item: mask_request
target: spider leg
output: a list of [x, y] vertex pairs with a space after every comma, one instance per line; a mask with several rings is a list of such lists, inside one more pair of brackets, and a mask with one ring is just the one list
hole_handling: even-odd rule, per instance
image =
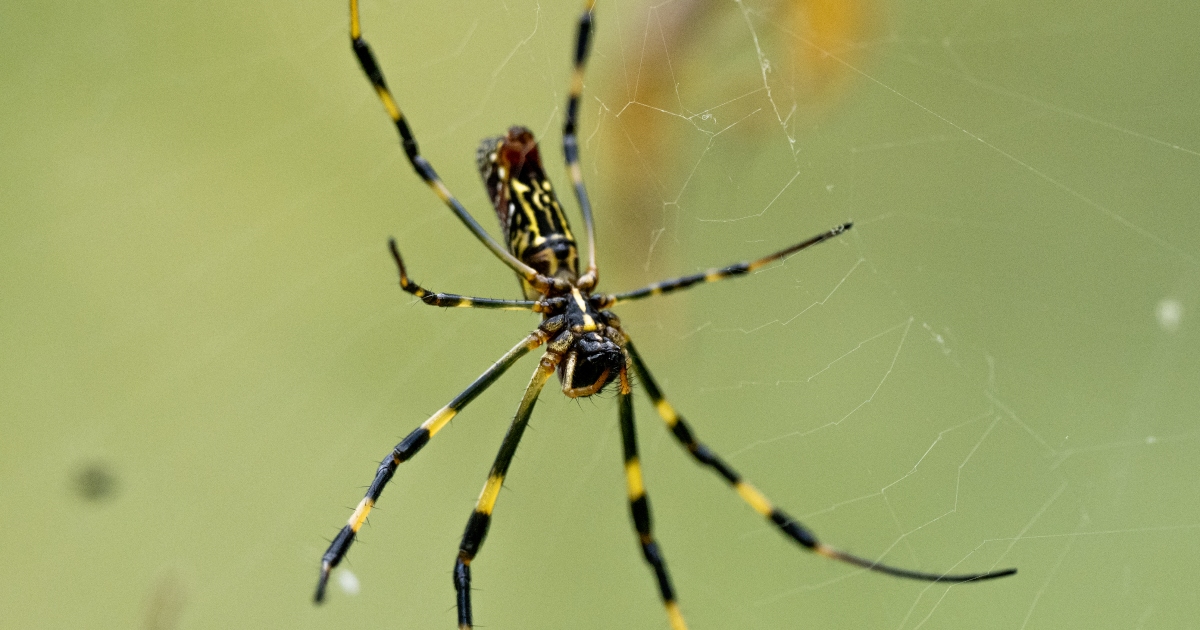
[[595, 0], [586, 0], [584, 8], [579, 20], [573, 66], [573, 70], [568, 97], [563, 132], [563, 147], [568, 173], [573, 183], [574, 189], [584, 221], [588, 243], [588, 269], [578, 283], [578, 287], [591, 290], [598, 281], [598, 271], [596, 261], [595, 232], [590, 203], [585, 186], [579, 161], [579, 152], [577, 135], [578, 112], [586, 65], [590, 52], [591, 35], [593, 28], [593, 11]]
[[439, 410], [403, 439], [380, 464], [375, 477], [366, 494], [345, 525], [331, 543], [323, 557], [319, 580], [314, 598], [316, 604], [323, 601], [330, 572], [343, 559], [372, 508], [399, 465], [413, 456], [464, 407], [502, 375], [510, 366], [527, 353], [545, 343], [549, 336], [539, 328], [511, 349], [449, 403]]
[[641, 471], [634, 420], [632, 395], [627, 378], [622, 378], [622, 390], [620, 394], [620, 424], [623, 446], [624, 461], [631, 516], [645, 560], [652, 568], [658, 583], [660, 594], [670, 622], [672, 630], [686, 630], [686, 624], [677, 605], [673, 586], [661, 552], [652, 534], [651, 514]]
[[893, 567], [842, 551], [820, 542], [812, 532], [792, 517], [777, 507], [761, 492], [744, 480], [741, 476], [705, 445], [697, 440], [684, 420], [665, 399], [631, 342], [626, 341], [625, 349], [632, 360], [634, 368], [657, 411], [679, 443], [701, 464], [711, 468], [729, 483], [739, 496], [757, 512], [771, 522], [784, 534], [804, 548], [822, 556], [874, 571], [894, 576], [932, 582], [973, 582], [1003, 577], [1015, 574], [1017, 570], [1013, 568], [993, 572], [955, 575], [922, 572]]
[[460, 630], [469, 630], [472, 626], [470, 587], [470, 564], [479, 551], [485, 539], [490, 524], [491, 516], [506, 474], [541, 390], [548, 379], [554, 372], [559, 360], [557, 355], [546, 353], [540, 362], [520, 403], [515, 417], [504, 439], [473, 511], [466, 525], [453, 571], [453, 579], [457, 595], [458, 622]]
[[413, 168], [418, 175], [451, 210], [474, 235], [481, 242], [497, 257], [533, 286], [544, 292], [549, 287], [564, 283], [541, 276], [535, 269], [521, 261], [495, 241], [477, 222], [466, 209], [454, 196], [436, 173], [429, 161], [420, 154], [417, 142], [387, 85], [381, 70], [368, 44], [361, 36], [358, 6], [358, 0], [350, 0], [351, 34], [352, 47], [363, 71], [373, 86], [387, 113], [397, 128], [403, 148]]
[[[489, 309], [514, 310], [528, 310], [536, 312], [542, 312], [546, 303], [539, 301], [517, 300], [471, 297], [453, 294], [431, 292], [410, 280], [394, 239], [389, 239], [389, 248], [398, 269], [400, 287], [405, 291], [422, 300], [425, 304], [442, 307], [484, 308]], [[552, 298], [546, 302], [557, 300], [561, 301], [563, 298]]]
[[713, 268], [701, 273], [655, 283], [642, 288], [610, 296], [603, 296], [602, 308], [608, 308], [617, 303], [639, 299], [654, 295], [660, 295], [687, 288], [696, 284], [708, 283], [750, 273], [770, 263], [807, 248], [838, 236], [851, 228], [853, 223], [845, 223], [821, 234], [757, 260], [737, 263], [721, 268]]

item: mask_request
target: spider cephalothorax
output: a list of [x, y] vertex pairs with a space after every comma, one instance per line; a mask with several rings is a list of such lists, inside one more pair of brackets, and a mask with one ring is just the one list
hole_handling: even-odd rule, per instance
[[555, 310], [546, 313], [540, 329], [553, 337], [547, 345], [547, 352], [556, 356], [558, 374], [564, 394], [571, 398], [588, 396], [598, 393], [608, 384], [619, 378], [627, 381], [628, 358], [624, 351], [625, 338], [615, 315], [606, 311], [597, 311], [591, 300], [586, 300], [577, 288], [572, 288], [568, 298], [551, 298], [542, 302]]
[[361, 36], [357, 0], [350, 0], [352, 49], [398, 131], [401, 144], [415, 172], [479, 240], [518, 276], [526, 299], [482, 298], [431, 292], [410, 281], [395, 241], [389, 242], [403, 290], [433, 306], [523, 310], [542, 315], [542, 322], [458, 395], [405, 437], [382, 461], [365, 496], [323, 556], [315, 600], [322, 601], [331, 572], [345, 556], [382, 491], [401, 464], [415, 455], [466, 406], [524, 355], [544, 345], [545, 351], [523, 396], [463, 533], [453, 572], [459, 630], [472, 629], [471, 564], [483, 544], [507, 471], [545, 383], [557, 371], [565, 394], [570, 397], [592, 396], [610, 383], [619, 382], [618, 407], [630, 512], [642, 554], [652, 569], [672, 630], [686, 630], [663, 555], [653, 535], [650, 510], [639, 458], [634, 423], [631, 376], [635, 375], [671, 434], [698, 463], [716, 472], [747, 505], [796, 544], [812, 553], [885, 574], [935, 582], [971, 582], [1015, 574], [1015, 569], [953, 576], [900, 569], [830, 547], [767, 498], [697, 438], [688, 424], [669, 404], [614, 314], [609, 309], [620, 303], [681, 290], [691, 286], [743, 275], [846, 232], [849, 222], [767, 256], [661, 282], [614, 295], [594, 293], [598, 278], [593, 218], [580, 167], [576, 126], [591, 33], [594, 0], [586, 0], [578, 30], [563, 130], [564, 157], [584, 223], [588, 252], [585, 271], [580, 275], [578, 247], [544, 170], [533, 134], [524, 127], [511, 127], [505, 135], [484, 140], [477, 151], [477, 165], [503, 230], [505, 245], [498, 244], [456, 199], [418, 149], [417, 142], [385, 82], [374, 55]]

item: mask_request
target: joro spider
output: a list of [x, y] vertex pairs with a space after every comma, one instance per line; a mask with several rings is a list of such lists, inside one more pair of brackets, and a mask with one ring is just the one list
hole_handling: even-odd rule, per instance
[[484, 245], [518, 275], [526, 300], [483, 298], [431, 292], [410, 281], [394, 239], [389, 241], [402, 289], [432, 306], [527, 310], [542, 315], [542, 323], [447, 404], [396, 445], [382, 462], [365, 496], [324, 554], [314, 601], [323, 601], [330, 572], [345, 556], [364, 521], [399, 465], [412, 457], [460, 411], [527, 353], [543, 345], [547, 347], [523, 396], [464, 531], [453, 571], [459, 630], [472, 628], [470, 565], [483, 545], [503, 481], [541, 390], [556, 370], [564, 393], [571, 398], [592, 396], [613, 382], [619, 386], [619, 419], [631, 516], [644, 558], [653, 570], [672, 630], [686, 629], [664, 559], [652, 533], [651, 518], [637, 451], [630, 372], [635, 373], [670, 432], [697, 462], [716, 471], [749, 506], [804, 549], [832, 559], [893, 576], [936, 582], [971, 582], [1013, 575], [1016, 569], [961, 575], [934, 574], [892, 567], [821, 544], [813, 533], [778, 507], [693, 435], [691, 428], [665, 398], [611, 308], [617, 304], [745, 274], [850, 230], [850, 222], [765, 257], [614, 294], [595, 293], [598, 282], [593, 219], [580, 165], [576, 134], [579, 104], [593, 24], [594, 0], [587, 0], [578, 24], [573, 69], [562, 136], [565, 160], [585, 225], [588, 248], [587, 270], [580, 275], [576, 241], [541, 164], [537, 143], [528, 129], [515, 125], [503, 136], [484, 139], [477, 151], [477, 164], [503, 230], [507, 249], [496, 242], [455, 198], [422, 155], [367, 43], [362, 39], [357, 0], [350, 0], [351, 40], [354, 53], [398, 131], [404, 151], [416, 173]]

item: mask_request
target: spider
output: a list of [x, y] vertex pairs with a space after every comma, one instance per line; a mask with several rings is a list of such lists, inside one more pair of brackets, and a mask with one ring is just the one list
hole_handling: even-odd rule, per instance
[[527, 353], [545, 345], [545, 350], [523, 396], [465, 528], [453, 570], [459, 630], [472, 629], [471, 566], [483, 544], [504, 479], [542, 388], [556, 371], [564, 395], [573, 398], [593, 396], [612, 384], [618, 388], [619, 420], [631, 518], [643, 556], [651, 568], [672, 630], [686, 629], [663, 555], [653, 535], [650, 510], [640, 465], [634, 423], [631, 373], [637, 377], [671, 434], [696, 461], [717, 473], [751, 508], [805, 550], [880, 573], [932, 582], [971, 582], [1013, 575], [1016, 569], [961, 575], [927, 573], [893, 567], [825, 545], [808, 529], [778, 507], [697, 438], [689, 426], [666, 399], [611, 307], [626, 302], [743, 275], [850, 230], [850, 222], [754, 261], [738, 263], [616, 294], [596, 293], [598, 280], [592, 212], [581, 171], [576, 133], [579, 104], [593, 26], [594, 0], [587, 0], [579, 20], [562, 139], [566, 165], [585, 226], [588, 254], [585, 271], [580, 275], [577, 243], [542, 166], [536, 141], [529, 129], [515, 125], [504, 135], [483, 140], [476, 153], [477, 166], [502, 227], [505, 247], [492, 238], [452, 194], [419, 151], [417, 142], [385, 82], [383, 74], [361, 32], [357, 0], [350, 0], [350, 30], [353, 52], [398, 131], [404, 151], [415, 172], [490, 251], [517, 274], [525, 296], [523, 300], [470, 297], [429, 291], [410, 280], [394, 238], [388, 242], [402, 289], [432, 306], [525, 310], [541, 315], [541, 323], [457, 396], [404, 438], [382, 461], [364, 497], [323, 556], [314, 601], [323, 602], [331, 570], [342, 561], [383, 490], [401, 464], [415, 455], [457, 414]]

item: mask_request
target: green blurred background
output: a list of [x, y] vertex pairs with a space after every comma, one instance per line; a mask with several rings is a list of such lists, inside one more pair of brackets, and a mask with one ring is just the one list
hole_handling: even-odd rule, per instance
[[[1019, 566], [1016, 578], [950, 588], [871, 575], [796, 551], [673, 444], [639, 396], [643, 458], [660, 538], [691, 628], [1183, 628], [1200, 619], [1200, 402], [1200, 246], [1199, 6], [1194, 3], [895, 1], [864, 5], [838, 48], [817, 43], [781, 2], [649, 5], [601, 1], [582, 122], [585, 168], [597, 210], [603, 288], [614, 290], [767, 252], [846, 220], [857, 221], [850, 234], [749, 278], [622, 308], [619, 314], [674, 403], [717, 451], [832, 544], [905, 567], [970, 571]], [[518, 285], [413, 176], [347, 44], [347, 9], [341, 2], [46, 3], [0, 5], [0, 353], [0, 625], [7, 628], [449, 628], [455, 625], [450, 571], [461, 530], [534, 362], [524, 360], [397, 474], [346, 563], [362, 587], [355, 596], [337, 584], [324, 608], [309, 602], [320, 557], [388, 449], [537, 323], [529, 314], [431, 310], [400, 292], [384, 243], [395, 235], [417, 280], [437, 290], [515, 297]], [[476, 622], [487, 629], [667, 627], [628, 523], [612, 394], [574, 402], [548, 390], [519, 452], [474, 574]], [[558, 143], [576, 3], [368, 1], [363, 5], [364, 27], [429, 158], [485, 227], [495, 227], [471, 159], [478, 140], [519, 121], [539, 132], [550, 172], [566, 193]], [[671, 29], [681, 9], [704, 12], [693, 27]], [[822, 88], [797, 50], [825, 65]]]

